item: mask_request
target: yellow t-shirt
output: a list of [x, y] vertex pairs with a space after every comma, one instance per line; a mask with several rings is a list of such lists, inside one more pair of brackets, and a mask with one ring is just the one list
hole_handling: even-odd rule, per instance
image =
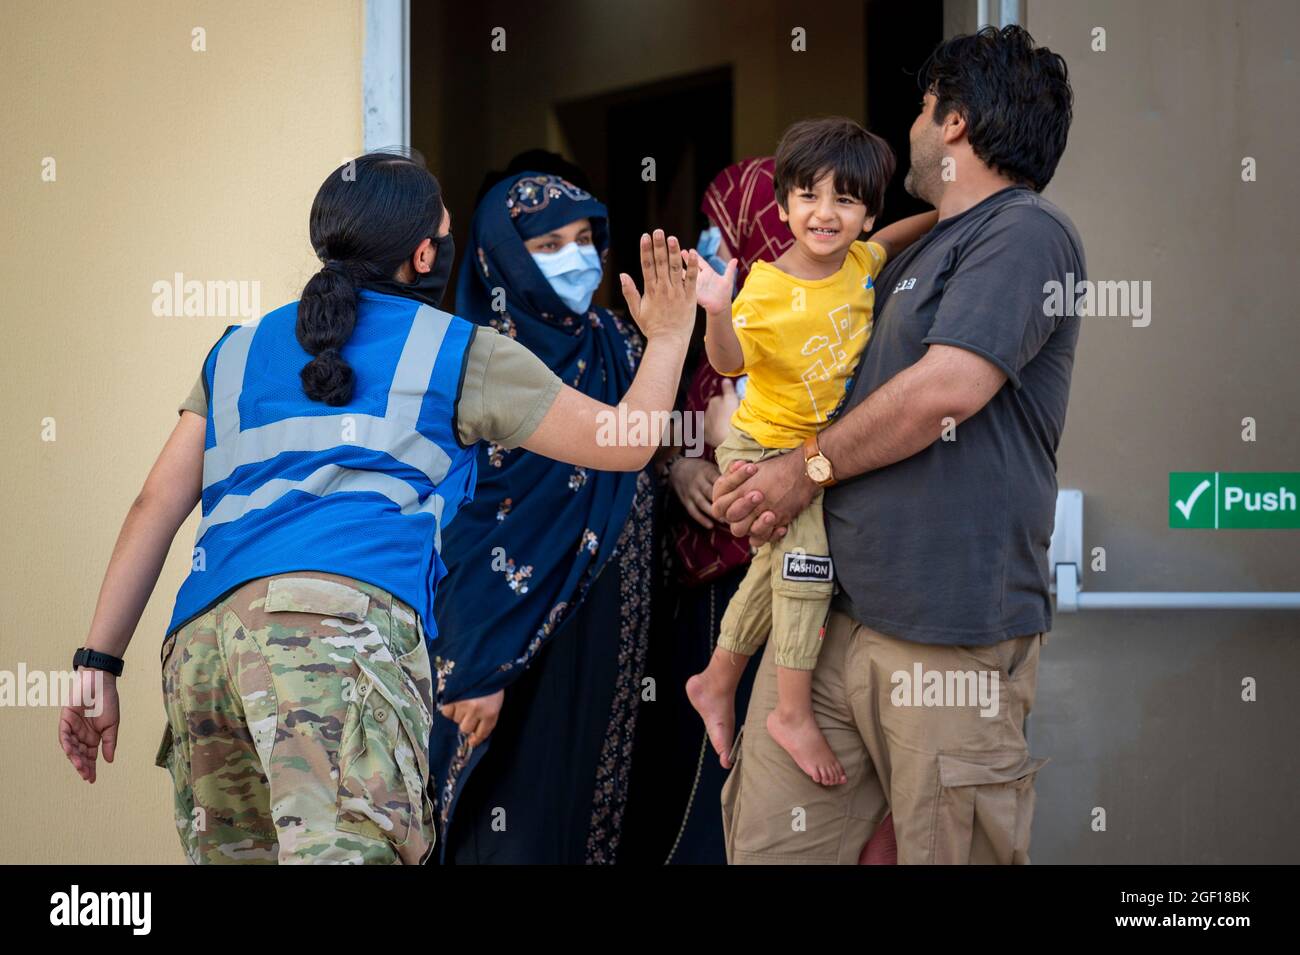
[[733, 325], [742, 349], [744, 368], [729, 375], [749, 375], [744, 397], [731, 420], [733, 426], [751, 435], [761, 446], [772, 448], [793, 448], [824, 426], [846, 396], [847, 385], [871, 332], [874, 300], [874, 281], [887, 259], [885, 249], [876, 242], [854, 241], [839, 272], [820, 280], [801, 280], [766, 262], [756, 262], [732, 307]]

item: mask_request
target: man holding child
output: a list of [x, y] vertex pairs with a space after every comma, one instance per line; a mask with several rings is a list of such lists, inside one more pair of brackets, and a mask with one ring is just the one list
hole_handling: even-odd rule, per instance
[[[1073, 108], [1065, 62], [1016, 26], [949, 39], [935, 50], [919, 75], [923, 98], [911, 134], [906, 189], [938, 210], [935, 228], [887, 262], [875, 282], [874, 323], [842, 411], [818, 433], [812, 449], [735, 463], [715, 483], [713, 514], [759, 546], [782, 537], [798, 515], [820, 496], [837, 589], [811, 677], [813, 714], [845, 780], [826, 784], [807, 775], [768, 730], [767, 717], [778, 704], [777, 664], [771, 644], [764, 655], [722, 803], [729, 859], [733, 863], [852, 863], [885, 813], [892, 810], [901, 863], [1027, 863], [1035, 775], [1046, 760], [1031, 757], [1022, 727], [1034, 701], [1039, 651], [1051, 621], [1046, 554], [1054, 523], [1056, 450], [1063, 430], [1079, 320], [1044, 309], [1044, 284], [1086, 274], [1082, 244], [1069, 218], [1041, 196], [1064, 152]], [[998, 689], [995, 712], [973, 700], [896, 692], [901, 675], [916, 672], [941, 690], [973, 675]]]

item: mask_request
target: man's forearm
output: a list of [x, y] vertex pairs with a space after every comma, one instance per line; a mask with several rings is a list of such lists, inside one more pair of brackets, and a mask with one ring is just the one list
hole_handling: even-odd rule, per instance
[[818, 442], [822, 453], [831, 461], [836, 479], [840, 481], [899, 461], [918, 453], [936, 440], [942, 432], [946, 415], [939, 411], [939, 405], [924, 394], [913, 369], [906, 369], [874, 392], [819, 435]]
[[831, 462], [836, 478], [840, 480], [886, 466], [919, 453], [939, 438], [947, 427], [957, 425], [976, 414], [1006, 384], [1007, 375], [989, 360], [965, 348], [934, 344], [919, 362], [901, 371], [818, 436], [820, 448]]

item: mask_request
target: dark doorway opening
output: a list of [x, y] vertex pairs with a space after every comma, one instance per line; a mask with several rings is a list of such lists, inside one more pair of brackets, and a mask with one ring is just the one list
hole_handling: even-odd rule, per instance
[[866, 0], [865, 30], [867, 126], [886, 140], [896, 153], [898, 170], [886, 193], [884, 214], [877, 227], [927, 210], [931, 207], [907, 194], [902, 186], [909, 163], [909, 130], [919, 111], [922, 93], [917, 86], [917, 73], [929, 54], [943, 40], [943, 5], [941, 0], [916, 0], [905, 4], [892, 0]]
[[[610, 208], [611, 244], [606, 275], [616, 275], [623, 270], [639, 280], [638, 245], [641, 234], [657, 227], [677, 236], [686, 248], [693, 247], [704, 222], [698, 208], [706, 186], [732, 159], [732, 79], [730, 67], [666, 80], [558, 104], [555, 113], [574, 160], [590, 176], [595, 194]], [[617, 281], [603, 284], [604, 304], [622, 307]], [[648, 159], [653, 161], [654, 179], [643, 178]]]

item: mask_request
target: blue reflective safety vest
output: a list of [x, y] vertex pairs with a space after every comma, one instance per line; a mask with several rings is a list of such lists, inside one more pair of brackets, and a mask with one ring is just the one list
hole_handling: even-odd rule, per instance
[[386, 590], [416, 610], [429, 640], [437, 634], [432, 610], [435, 590], [446, 569], [440, 557], [441, 531], [473, 493], [476, 475], [475, 446], [461, 446], [454, 416], [475, 325], [411, 299], [360, 289], [356, 327], [341, 352], [355, 374], [354, 394], [346, 405], [334, 407], [307, 398], [298, 373], [312, 359], [295, 338], [297, 303], [289, 303], [253, 323], [229, 328], [204, 361], [203, 378], [209, 398], [203, 470], [202, 513], [191, 572], [180, 589], [167, 633], [195, 618], [223, 596], [252, 579], [308, 569], [352, 577]]

